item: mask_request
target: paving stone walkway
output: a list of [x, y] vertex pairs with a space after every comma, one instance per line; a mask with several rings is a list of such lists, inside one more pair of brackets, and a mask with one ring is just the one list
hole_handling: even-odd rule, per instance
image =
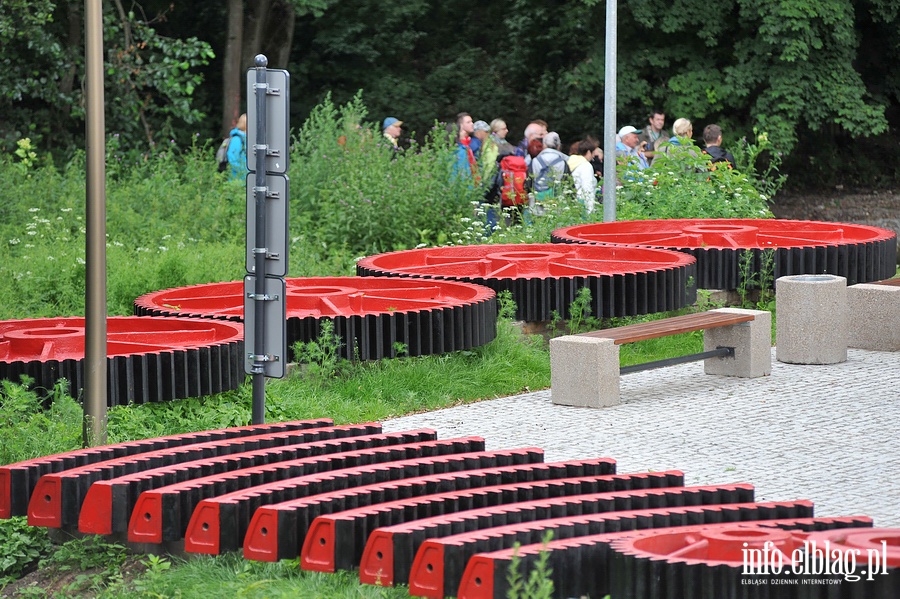
[[619, 473], [675, 469], [684, 471], [686, 484], [698, 485], [745, 482], [755, 485], [757, 501], [813, 500], [816, 516], [870, 515], [879, 527], [900, 527], [900, 352], [876, 352], [850, 349], [847, 362], [834, 365], [793, 365], [776, 362], [773, 348], [772, 375], [764, 378], [742, 379], [704, 374], [700, 362], [624, 375], [621, 384], [622, 405], [601, 410], [552, 405], [549, 390], [496, 399], [385, 421], [385, 432], [422, 427], [436, 428], [439, 438], [472, 435], [484, 436], [488, 449], [534, 446], [544, 448], [546, 461], [606, 456], [616, 458]]

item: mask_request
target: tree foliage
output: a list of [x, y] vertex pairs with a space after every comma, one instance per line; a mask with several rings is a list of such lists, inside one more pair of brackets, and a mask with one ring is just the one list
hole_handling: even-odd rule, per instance
[[[12, 148], [18, 138], [29, 137], [45, 148], [68, 150], [83, 146], [84, 114], [84, 59], [83, 0], [12, 0], [5, 1], [0, 20], [0, 111], [6, 118], [0, 122], [0, 141]], [[104, 58], [106, 117], [107, 130], [122, 135], [128, 146], [147, 152], [158, 143], [181, 137], [187, 142], [185, 131], [206, 117], [206, 112], [192, 104], [194, 92], [203, 80], [197, 69], [207, 64], [214, 56], [211, 46], [197, 37], [173, 38], [160, 34], [156, 27], [164, 21], [164, 12], [149, 17], [142, 12], [126, 12], [119, 0], [104, 4]]]
[[[515, 142], [530, 118], [544, 118], [566, 139], [602, 131], [605, 52], [605, 3], [595, 0], [511, 0], [500, 4], [470, 0], [267, 0], [255, 3], [172, 0], [149, 0], [124, 10], [120, 0], [106, 8], [108, 127], [139, 147], [169, 137], [182, 143], [197, 130], [207, 135], [230, 125], [236, 94], [244, 94], [243, 78], [255, 52], [268, 53], [271, 68], [287, 68], [292, 74], [292, 122], [301, 123], [329, 92], [337, 103], [348, 102], [362, 89], [374, 120], [397, 115], [422, 139], [434, 119], [446, 120], [463, 110], [483, 119], [505, 117]], [[808, 148], [811, 139], [832, 147], [850, 139], [882, 134], [900, 117], [900, 73], [894, 68], [900, 47], [894, 40], [900, 9], [899, 0], [783, 0], [775, 3], [746, 0], [625, 0], [618, 3], [617, 64], [617, 124], [643, 125], [649, 108], [661, 107], [670, 118], [690, 117], [698, 134], [706, 123], [717, 122], [726, 130], [726, 145], [756, 129], [767, 132], [778, 149]], [[7, 117], [0, 127], [0, 138], [11, 148], [17, 136], [32, 135], [44, 147], [68, 146], [78, 141], [83, 63], [80, 0], [5, 0], [0, 20], [0, 108]], [[241, 11], [242, 35], [235, 41], [228, 12]], [[230, 68], [222, 69], [231, 43]]]

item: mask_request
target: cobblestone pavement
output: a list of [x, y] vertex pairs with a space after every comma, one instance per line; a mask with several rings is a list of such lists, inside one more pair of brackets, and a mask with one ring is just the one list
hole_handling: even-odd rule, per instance
[[764, 378], [744, 379], [704, 374], [702, 363], [692, 363], [625, 375], [621, 380], [622, 405], [603, 409], [580, 408], [552, 405], [549, 390], [496, 399], [385, 421], [385, 432], [424, 427], [436, 428], [439, 438], [473, 435], [484, 436], [488, 450], [532, 446], [544, 448], [546, 461], [608, 456], [616, 459], [619, 473], [677, 469], [684, 472], [686, 485], [746, 482], [755, 485], [757, 501], [813, 500], [816, 516], [870, 515], [880, 527], [900, 527], [900, 352], [876, 352], [850, 349], [847, 362], [834, 365], [793, 365], [776, 362], [773, 348], [772, 375]]

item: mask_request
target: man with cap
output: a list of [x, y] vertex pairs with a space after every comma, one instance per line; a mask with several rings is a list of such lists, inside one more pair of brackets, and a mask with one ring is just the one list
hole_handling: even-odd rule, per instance
[[476, 159], [480, 159], [480, 153], [485, 140], [489, 136], [490, 130], [490, 126], [483, 120], [474, 121], [473, 128], [473, 137], [470, 143], [470, 147]]
[[649, 164], [639, 140], [639, 135], [641, 131], [632, 126], [624, 126], [619, 131], [617, 135], [616, 151], [617, 161], [621, 164], [625, 164], [632, 165], [641, 170], [648, 168]]
[[395, 149], [399, 149], [398, 142], [401, 132], [401, 127], [403, 122], [394, 117], [386, 117], [383, 122], [383, 134], [385, 138], [389, 140]]

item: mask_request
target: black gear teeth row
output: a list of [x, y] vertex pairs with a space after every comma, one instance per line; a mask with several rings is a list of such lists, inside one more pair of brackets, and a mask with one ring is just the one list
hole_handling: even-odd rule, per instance
[[171, 448], [271, 433], [278, 433], [330, 426], [334, 423], [330, 418], [253, 425], [196, 432], [139, 440], [83, 449], [19, 462], [0, 467], [0, 518], [25, 515], [27, 506], [34, 488], [38, 481], [43, 475], [67, 470], [118, 458]]
[[[754, 502], [754, 488], [746, 483], [685, 487], [681, 471], [615, 474], [615, 460], [602, 458], [543, 464], [543, 450], [533, 447], [486, 452], [484, 438], [475, 436], [438, 440], [431, 428], [380, 434], [377, 422], [335, 427], [326, 419], [202, 432], [76, 451], [0, 467], [0, 519], [27, 513], [29, 525], [80, 531], [87, 534], [121, 535], [127, 530], [129, 542], [157, 545], [183, 541], [185, 553], [217, 554], [244, 549], [245, 559], [273, 561], [299, 556], [301, 569], [330, 572], [358, 567], [362, 583], [390, 585], [408, 583], [411, 595], [439, 599], [452, 594], [464, 599], [497, 599], [508, 596], [510, 566], [516, 556], [526, 580], [545, 551], [555, 597], [606, 596], [639, 599], [893, 599], [900, 597], [900, 529], [876, 528], [866, 515], [815, 519], [811, 500]], [[769, 570], [745, 572], [740, 546], [762, 547], [764, 539], [790, 556], [802, 552], [784, 573]], [[807, 541], [862, 553], [853, 566], [842, 560], [845, 570], [794, 572], [794, 564], [848, 559], [817, 554], [806, 546]], [[873, 567], [869, 551], [881, 552], [886, 547], [870, 579], [862, 569]]]
[[[398, 356], [398, 348], [407, 356], [425, 356], [471, 349], [491, 342], [496, 337], [497, 297], [493, 295], [489, 298], [465, 305], [403, 312], [332, 317], [335, 335], [342, 339], [341, 356], [346, 359], [377, 360]], [[289, 348], [297, 341], [309, 342], [317, 339], [321, 331], [322, 319], [311, 317], [303, 318], [287, 317], [287, 336]]]

